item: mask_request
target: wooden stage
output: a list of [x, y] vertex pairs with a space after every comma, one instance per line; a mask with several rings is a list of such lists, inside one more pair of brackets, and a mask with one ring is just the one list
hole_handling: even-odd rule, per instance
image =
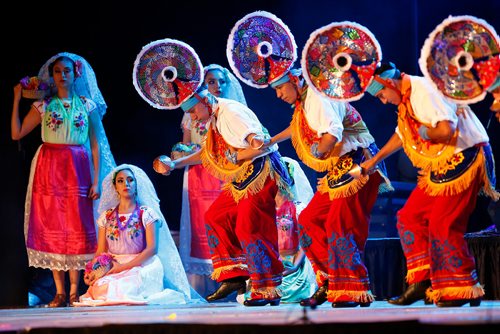
[[471, 307], [439, 308], [433, 305], [426, 305], [420, 301], [408, 307], [393, 306], [385, 301], [377, 301], [367, 308], [335, 309], [327, 302], [316, 309], [304, 308], [297, 304], [282, 304], [278, 306], [246, 307], [233, 302], [175, 306], [126, 306], [46, 308], [0, 309], [0, 332], [13, 333], [216, 333], [302, 333], [316, 332], [329, 333], [417, 333], [421, 334], [438, 333], [468, 333], [473, 334], [500, 333], [500, 301], [484, 300], [480, 307]]

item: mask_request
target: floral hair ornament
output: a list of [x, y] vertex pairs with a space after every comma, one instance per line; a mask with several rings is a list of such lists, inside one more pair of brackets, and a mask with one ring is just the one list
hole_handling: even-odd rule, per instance
[[489, 87], [494, 84], [500, 69], [500, 39], [493, 27], [483, 20], [472, 16], [449, 16], [432, 31], [424, 43], [419, 60], [419, 65], [422, 72], [444, 96], [455, 103], [468, 104], [483, 100]]
[[175, 109], [192, 96], [203, 83], [203, 67], [198, 56], [192, 47], [185, 43], [174, 39], [162, 39], [150, 43], [144, 46], [134, 62], [133, 75], [133, 84], [140, 96], [153, 107], [159, 109]]
[[40, 77], [35, 76], [31, 77], [27, 76], [19, 80], [22, 88], [22, 97], [30, 99], [43, 99], [48, 92], [49, 88], [48, 84], [44, 81], [39, 78]]
[[322, 95], [333, 100], [346, 101], [355, 101], [361, 98], [372, 80], [377, 65], [382, 58], [381, 48], [376, 38], [366, 27], [354, 22], [342, 21], [344, 22], [334, 22], [312, 32], [304, 47], [301, 62], [304, 77], [309, 86]]
[[264, 88], [287, 73], [297, 58], [297, 47], [293, 36], [288, 27], [277, 17], [273, 14], [265, 11], [257, 11], [247, 15], [238, 21], [232, 29], [228, 39], [226, 52], [229, 63], [233, 71], [238, 78], [250, 86], [257, 88]]

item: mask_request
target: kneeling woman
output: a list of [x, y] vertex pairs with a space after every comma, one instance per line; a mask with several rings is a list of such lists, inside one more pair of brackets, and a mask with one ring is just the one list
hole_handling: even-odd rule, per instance
[[110, 254], [113, 259], [111, 268], [103, 277], [99, 277], [96, 271], [86, 270], [85, 281], [89, 286], [88, 291], [80, 297], [80, 302], [74, 306], [87, 306], [130, 304], [182, 304], [194, 301], [202, 301], [201, 297], [190, 287], [177, 250], [165, 220], [159, 208], [159, 201], [152, 183], [144, 171], [134, 165], [119, 165], [103, 181], [103, 192], [99, 208], [101, 213], [98, 219], [98, 246], [93, 263], [104, 254]]

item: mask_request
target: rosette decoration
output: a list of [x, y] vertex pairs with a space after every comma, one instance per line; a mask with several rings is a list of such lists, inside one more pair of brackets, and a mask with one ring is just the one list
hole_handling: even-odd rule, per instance
[[150, 43], [144, 46], [134, 62], [133, 75], [133, 84], [140, 96], [152, 106], [158, 109], [176, 109], [186, 100], [193, 95], [203, 82], [203, 68], [200, 60], [194, 49], [184, 42], [172, 39], [162, 39]]
[[229, 64], [236, 76], [241, 80], [250, 86], [258, 88], [264, 88], [282, 76], [290, 69], [297, 58], [297, 47], [294, 38], [287, 26], [277, 17], [273, 14], [265, 11], [257, 11], [247, 15], [238, 21], [232, 29], [228, 39], [226, 52]]
[[310, 36], [303, 50], [301, 62], [304, 77], [309, 86], [322, 95], [333, 100], [351, 101], [358, 100], [363, 96], [365, 90], [371, 81], [378, 62], [383, 58], [380, 46], [374, 35], [365, 27], [353, 22], [342, 21], [344, 22], [335, 22], [314, 31]]
[[419, 65], [422, 72], [445, 97], [457, 103], [468, 104], [480, 101], [485, 98], [487, 88], [495, 82], [500, 69], [500, 58], [499, 54], [500, 46], [499, 37], [492, 26], [483, 20], [472, 16], [450, 16], [435, 28], [430, 34], [424, 43], [419, 61]]

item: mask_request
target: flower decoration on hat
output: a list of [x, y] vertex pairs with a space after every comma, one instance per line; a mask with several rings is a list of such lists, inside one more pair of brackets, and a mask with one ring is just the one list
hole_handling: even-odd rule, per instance
[[449, 16], [430, 33], [421, 50], [419, 65], [422, 72], [445, 97], [457, 103], [473, 103], [481, 101], [485, 96], [489, 87], [495, 83], [500, 69], [500, 44], [499, 37], [492, 26], [483, 20], [472, 16]]
[[258, 88], [264, 88], [287, 73], [297, 58], [297, 47], [293, 36], [287, 26], [277, 17], [273, 14], [265, 11], [256, 11], [245, 16], [236, 23], [229, 36], [226, 50], [228, 61], [233, 71], [238, 78], [250, 86]]
[[377, 65], [382, 58], [382, 51], [376, 38], [366, 27], [354, 22], [342, 21], [344, 22], [335, 22], [314, 31], [310, 36], [303, 50], [301, 62], [304, 77], [309, 86], [322, 95], [333, 100], [352, 101], [360, 99], [371, 81]]
[[193, 95], [202, 84], [203, 80], [203, 67], [198, 56], [192, 47], [185, 43], [174, 39], [162, 39], [150, 43], [144, 46], [134, 62], [133, 77], [133, 84], [140, 96], [152, 106], [158, 109], [176, 109]]

